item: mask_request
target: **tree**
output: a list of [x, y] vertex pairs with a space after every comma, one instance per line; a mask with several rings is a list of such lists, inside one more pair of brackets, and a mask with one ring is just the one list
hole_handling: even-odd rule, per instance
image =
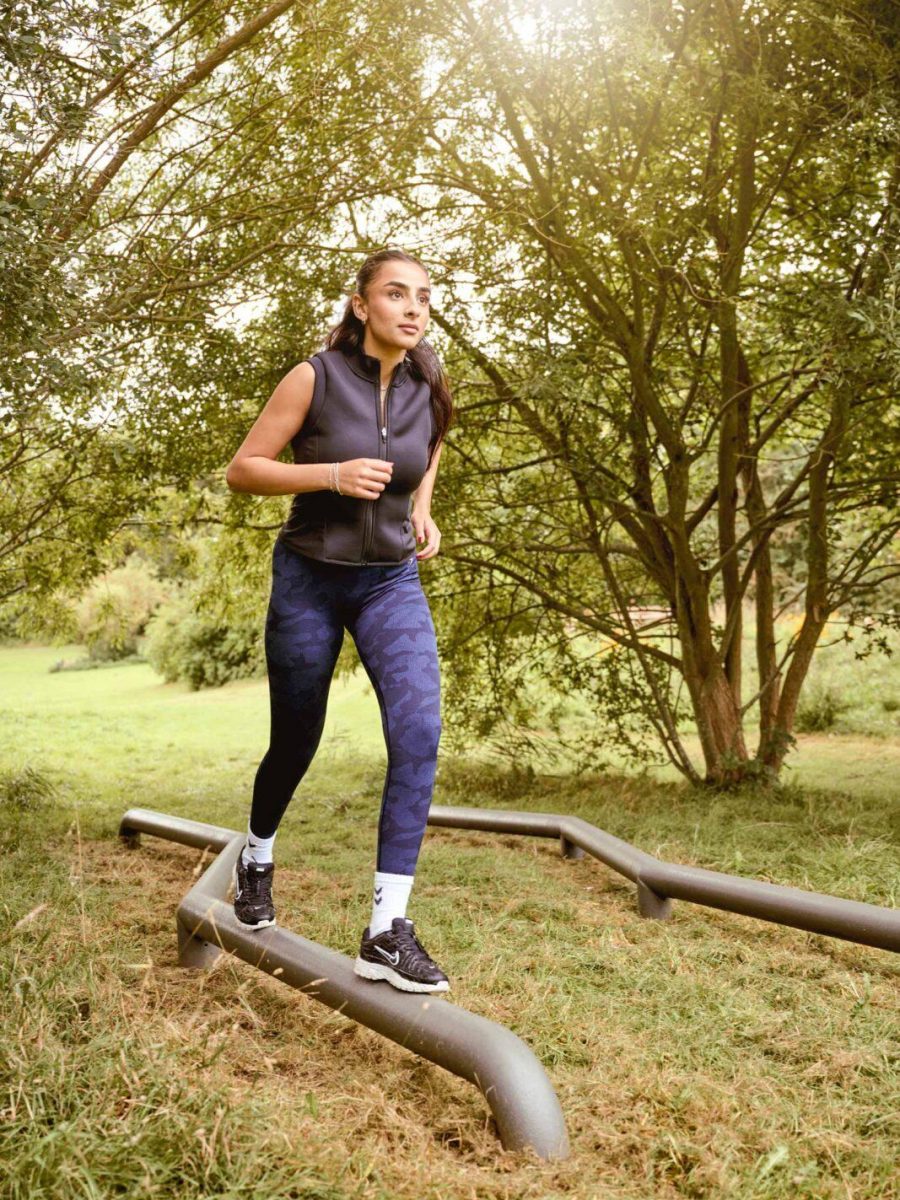
[[[203, 437], [192, 438], [181, 395], [167, 395], [154, 420], [137, 420], [129, 392], [153, 336], [181, 321], [187, 333], [210, 316], [210, 305], [181, 303], [179, 315], [158, 310], [166, 293], [178, 300], [200, 285], [183, 225], [168, 243], [163, 215], [179, 188], [186, 188], [209, 146], [179, 145], [179, 132], [171, 128], [181, 105], [226, 103], [243, 52], [296, 3], [280, 0], [242, 18], [230, 7], [201, 2], [169, 19], [156, 10], [157, 29], [119, 7], [100, 9], [91, 4], [12, 7], [2, 41], [4, 137], [0, 141], [0, 245], [4, 267], [0, 283], [0, 601], [20, 606], [59, 587], [79, 588], [104, 567], [104, 553], [131, 515], [154, 506], [153, 485], [197, 472]], [[154, 174], [169, 154], [166, 184], [152, 194]], [[142, 193], [158, 204], [155, 214], [140, 210]]]
[[[673, 763], [693, 781], [702, 777], [679, 738], [676, 684], [683, 680], [702, 746], [706, 780], [720, 785], [753, 774], [777, 775], [788, 749], [801, 688], [829, 616], [841, 609], [858, 618], [882, 585], [898, 576], [898, 333], [896, 312], [899, 169], [897, 11], [844, 3], [572, 4], [540, 11], [523, 39], [518, 5], [475, 8], [462, 1], [454, 37], [478, 56], [431, 126], [428, 178], [466, 235], [455, 262], [477, 263], [473, 290], [487, 309], [487, 340], [449, 304], [438, 317], [459, 356], [476, 368], [483, 385], [462, 412], [468, 435], [451, 511], [465, 529], [446, 549], [468, 584], [489, 575], [489, 603], [461, 617], [456, 641], [473, 645], [489, 620], [505, 628], [529, 611], [573, 680], [585, 671], [560, 641], [592, 631], [630, 653], [646, 712]], [[746, 697], [740, 647], [745, 599], [755, 606], [758, 686]], [[670, 610], [677, 645], [663, 645], [658, 622], [639, 627], [630, 612], [634, 596]], [[800, 537], [803, 551], [796, 578], [777, 586], [773, 560], [784, 540]], [[778, 646], [775, 619], [797, 592], [803, 621], [788, 645]], [[755, 754], [746, 746], [745, 717], [757, 708], [761, 735]]]

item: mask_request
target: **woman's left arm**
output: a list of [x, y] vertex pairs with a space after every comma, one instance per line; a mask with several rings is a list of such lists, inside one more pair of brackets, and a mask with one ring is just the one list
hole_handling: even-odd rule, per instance
[[417, 558], [421, 560], [435, 556], [439, 550], [441, 534], [430, 514], [431, 502], [438, 468], [443, 446], [443, 439], [436, 446], [430, 465], [417, 489], [413, 493], [413, 506], [411, 517], [417, 544], [424, 539], [425, 547], [417, 552]]

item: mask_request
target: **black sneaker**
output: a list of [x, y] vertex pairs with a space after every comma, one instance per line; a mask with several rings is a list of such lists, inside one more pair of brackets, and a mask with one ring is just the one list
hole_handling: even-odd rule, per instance
[[361, 948], [354, 966], [354, 973], [366, 979], [387, 981], [400, 990], [415, 992], [436, 992], [449, 990], [449, 981], [446, 975], [429, 956], [415, 934], [413, 923], [408, 917], [394, 917], [390, 928], [370, 938], [368, 925], [362, 935]]
[[260, 864], [251, 861], [243, 865], [243, 846], [235, 863], [234, 876], [234, 912], [239, 921], [254, 928], [262, 928], [276, 924], [275, 910], [273, 905], [271, 892], [274, 872], [274, 863]]

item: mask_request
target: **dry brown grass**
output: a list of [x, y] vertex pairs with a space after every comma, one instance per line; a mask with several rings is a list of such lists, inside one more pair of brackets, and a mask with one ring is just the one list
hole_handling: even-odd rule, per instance
[[[86, 873], [114, 907], [116, 926], [141, 946], [129, 985], [112, 962], [104, 979], [102, 951], [94, 962], [108, 1002], [145, 1041], [175, 1052], [195, 1086], [220, 1088], [238, 1104], [259, 1096], [261, 1123], [290, 1154], [300, 1154], [348, 1196], [552, 1197], [658, 1197], [740, 1195], [888, 1196], [884, 1159], [865, 1182], [865, 1147], [852, 1090], [885, 1071], [885, 1040], [846, 1045], [838, 1028], [821, 1028], [832, 1002], [844, 1028], [855, 1005], [896, 1016], [898, 975], [891, 955], [686, 905], [675, 928], [636, 919], [629, 886], [593, 863], [563, 861], [537, 841], [442, 830], [449, 852], [535, 856], [549, 881], [545, 896], [498, 897], [489, 916], [481, 905], [477, 944], [459, 965], [453, 1000], [521, 1032], [545, 1061], [561, 1100], [572, 1139], [572, 1159], [552, 1164], [501, 1150], [487, 1105], [472, 1086], [225, 954], [211, 973], [178, 968], [173, 916], [178, 902], [206, 861], [196, 851], [147, 837], [135, 853], [98, 841], [82, 846]], [[355, 889], [321, 871], [278, 866], [277, 887], [281, 922], [314, 937], [299, 919], [313, 895], [317, 911], [339, 911], [352, 900]], [[696, 1021], [706, 1026], [695, 1056], [663, 1052], [672, 1039], [693, 1040]], [[516, 921], [531, 932], [524, 955], [509, 938]], [[564, 985], [582, 967], [593, 985], [586, 991]], [[667, 978], [680, 1009], [660, 1001], [660, 981]], [[624, 975], [609, 996], [603, 978]], [[623, 1013], [622, 983], [631, 995]]]

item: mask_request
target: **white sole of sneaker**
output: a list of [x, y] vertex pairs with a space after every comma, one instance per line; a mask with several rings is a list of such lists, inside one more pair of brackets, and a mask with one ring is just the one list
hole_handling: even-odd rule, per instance
[[371, 963], [358, 956], [354, 965], [354, 973], [358, 976], [372, 980], [385, 980], [398, 989], [410, 992], [426, 993], [449, 991], [449, 982], [441, 981], [435, 984], [417, 983], [405, 978], [394, 971], [390, 966], [381, 964]]

